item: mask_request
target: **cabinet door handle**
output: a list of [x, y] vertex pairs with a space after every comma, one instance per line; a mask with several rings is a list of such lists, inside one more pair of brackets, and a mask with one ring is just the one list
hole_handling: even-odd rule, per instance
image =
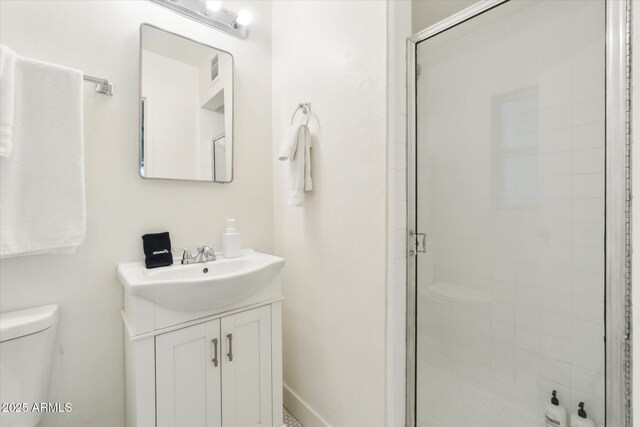
[[228, 340], [229, 347], [229, 351], [227, 354], [229, 361], [231, 361], [233, 360], [233, 356], [232, 341], [233, 337], [231, 333], [229, 334], [226, 335], [226, 336]]
[[215, 338], [213, 340], [212, 338], [213, 348], [213, 357], [212, 361], [214, 365], [214, 367], [217, 367], [218, 365], [218, 340], [219, 339]]

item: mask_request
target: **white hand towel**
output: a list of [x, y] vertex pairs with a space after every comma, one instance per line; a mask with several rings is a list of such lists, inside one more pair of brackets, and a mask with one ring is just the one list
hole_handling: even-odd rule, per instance
[[85, 234], [85, 200], [83, 134], [83, 77], [80, 71], [19, 57], [16, 60], [14, 143], [11, 159], [0, 158], [0, 258], [54, 251], [68, 253], [83, 242]]
[[303, 130], [302, 128], [304, 141], [305, 153], [304, 181], [304, 192], [311, 192], [313, 189], [313, 185], [311, 175], [311, 157], [312, 139], [309, 128], [305, 125]]
[[[288, 174], [287, 205], [294, 207], [300, 207], [304, 205], [304, 193], [312, 191], [313, 187], [311, 175], [311, 146], [312, 144], [310, 132], [306, 125], [294, 126], [296, 132], [292, 135], [288, 131], [280, 154], [279, 159], [288, 161]], [[289, 137], [295, 142], [291, 144], [292, 150], [284, 148], [288, 143]], [[287, 157], [281, 155], [287, 150]]]
[[298, 136], [301, 128], [306, 125], [302, 124], [293, 125], [286, 131], [285, 136], [281, 145], [278, 157], [279, 160], [287, 160], [293, 157], [296, 150], [297, 145], [298, 141]]
[[15, 88], [15, 68], [16, 56], [15, 52], [6, 46], [0, 44], [0, 157], [10, 157], [12, 149], [14, 120]]

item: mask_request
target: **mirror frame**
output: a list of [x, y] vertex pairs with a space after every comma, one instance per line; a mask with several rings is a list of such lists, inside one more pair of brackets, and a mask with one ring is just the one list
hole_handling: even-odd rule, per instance
[[235, 89], [235, 71], [231, 75], [232, 95], [232, 108], [231, 115], [232, 137], [231, 144], [232, 148], [231, 159], [231, 176], [228, 181], [202, 180], [174, 178], [152, 177], [143, 176], [144, 162], [144, 144], [143, 121], [143, 110], [142, 105], [144, 101], [142, 94], [142, 31], [145, 26], [168, 33], [174, 36], [202, 45], [220, 52], [228, 54], [231, 58], [232, 70], [235, 70], [235, 60], [233, 54], [229, 52], [198, 41], [174, 32], [170, 31], [149, 23], [144, 22], [140, 24], [139, 31], [138, 68], [138, 155], [137, 168], [138, 174], [142, 179], [149, 180], [166, 180], [223, 184], [228, 184], [232, 183], [235, 177]]

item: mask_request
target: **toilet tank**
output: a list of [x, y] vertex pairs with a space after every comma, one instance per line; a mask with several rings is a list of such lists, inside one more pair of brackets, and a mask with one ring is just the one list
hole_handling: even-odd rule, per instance
[[[33, 410], [33, 404], [48, 403], [49, 385], [57, 331], [58, 305], [47, 305], [22, 310], [0, 313], [0, 403], [9, 405], [14, 404], [13, 408], [4, 408], [0, 415], [0, 426], [5, 427], [28, 427], [37, 426], [43, 412]], [[16, 404], [20, 404], [21, 408], [17, 408]], [[21, 411], [27, 409], [25, 413]]]

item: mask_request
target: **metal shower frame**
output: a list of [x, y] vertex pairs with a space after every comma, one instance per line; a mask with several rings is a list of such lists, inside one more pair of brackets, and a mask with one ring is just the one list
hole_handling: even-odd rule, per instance
[[[605, 396], [606, 426], [632, 426], [631, 399], [631, 228], [631, 163], [630, 159], [631, 125], [630, 121], [631, 97], [631, 0], [601, 0], [606, 2], [606, 9], [605, 158], [606, 169], [605, 206], [605, 358]], [[511, 0], [484, 0], [422, 31], [407, 39], [407, 275], [406, 396], [406, 427], [412, 427], [416, 425], [416, 258], [416, 187], [416, 99], [416, 50], [419, 43]]]

